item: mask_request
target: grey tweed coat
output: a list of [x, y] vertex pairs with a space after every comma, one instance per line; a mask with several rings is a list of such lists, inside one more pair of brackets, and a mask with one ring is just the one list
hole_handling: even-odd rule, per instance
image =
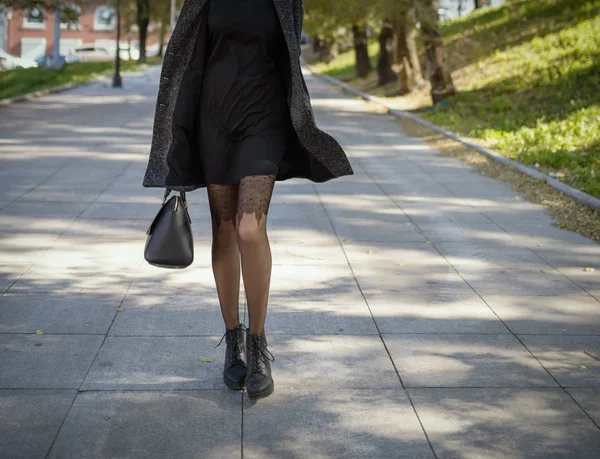
[[[203, 52], [206, 45], [203, 23], [207, 18], [209, 0], [185, 0], [164, 57], [156, 106], [150, 155], [143, 183], [143, 187], [163, 187], [178, 191], [190, 191], [206, 186], [199, 158], [200, 152], [194, 139], [195, 117], [202, 115], [196, 111], [200, 90], [198, 82], [185, 81], [186, 69], [192, 57]], [[319, 129], [316, 125], [308, 91], [302, 74], [300, 62], [300, 40], [303, 18], [303, 0], [273, 0], [286, 40], [288, 52], [283, 61], [287, 68], [285, 85], [288, 104], [295, 133], [284, 155], [276, 180], [280, 181], [295, 177], [303, 177], [315, 182], [324, 182], [331, 179], [354, 173], [343, 149], [333, 137]], [[176, 113], [185, 113], [184, 120], [174, 120], [173, 113], [179, 103]]]

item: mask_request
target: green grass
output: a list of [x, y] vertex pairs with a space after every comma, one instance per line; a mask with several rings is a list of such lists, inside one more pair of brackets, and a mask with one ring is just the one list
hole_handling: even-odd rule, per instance
[[[82, 83], [99, 76], [108, 74], [114, 71], [114, 62], [95, 62], [93, 63], [74, 63], [66, 64], [59, 70], [54, 70], [43, 67], [24, 69], [17, 69], [0, 72], [0, 99], [5, 99], [45, 89], [47, 89], [71, 83]], [[123, 71], [136, 69], [140, 66], [134, 61], [121, 61], [121, 68]], [[147, 59], [147, 63], [160, 62], [160, 58], [154, 57]]]
[[[424, 89], [419, 104], [408, 106], [406, 101], [416, 96], [391, 98], [399, 107], [415, 109], [424, 118], [492, 147], [506, 156], [558, 175], [562, 181], [600, 198], [600, 0], [513, 0], [501, 7], [484, 9], [442, 24], [447, 63], [459, 93], [436, 107], [432, 107]], [[343, 55], [323, 70], [328, 74], [336, 73], [347, 80], [352, 78], [353, 62], [351, 53]], [[375, 88], [372, 76], [366, 89], [394, 96], [393, 85], [387, 88]], [[365, 90], [365, 82], [353, 78], [350, 83]]]

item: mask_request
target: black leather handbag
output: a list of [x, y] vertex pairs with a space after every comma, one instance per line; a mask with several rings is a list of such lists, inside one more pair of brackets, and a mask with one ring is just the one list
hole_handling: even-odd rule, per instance
[[185, 192], [180, 192], [180, 196], [174, 195], [168, 200], [171, 190], [167, 189], [165, 193], [162, 206], [146, 232], [147, 236], [144, 254], [146, 261], [152, 265], [164, 268], [179, 269], [185, 268], [192, 264], [194, 256], [193, 249], [193, 239], [191, 227], [191, 220], [189, 215]]

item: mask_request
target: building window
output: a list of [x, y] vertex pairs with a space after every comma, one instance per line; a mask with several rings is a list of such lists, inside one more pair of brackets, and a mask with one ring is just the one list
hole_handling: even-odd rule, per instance
[[80, 26], [81, 8], [76, 5], [70, 5], [64, 7], [61, 12], [61, 23], [60, 25], [61, 29], [74, 30], [80, 30]]
[[116, 12], [114, 8], [107, 6], [104, 6], [96, 8], [94, 18], [94, 30], [110, 31], [115, 29], [116, 25]]
[[25, 28], [36, 28], [40, 29], [45, 27], [45, 21], [44, 12], [39, 8], [35, 7], [35, 8], [26, 9], [25, 12], [23, 26]]

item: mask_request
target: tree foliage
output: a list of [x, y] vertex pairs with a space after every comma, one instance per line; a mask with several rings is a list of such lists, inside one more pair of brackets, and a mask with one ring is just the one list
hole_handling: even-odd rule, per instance
[[424, 46], [429, 79], [432, 83], [432, 98], [436, 102], [455, 92], [449, 73], [444, 67], [441, 36], [439, 32], [437, 8], [437, 0], [322, 0], [305, 0], [305, 31], [322, 46], [334, 47], [336, 42], [348, 43], [351, 39], [355, 50], [356, 75], [361, 78], [372, 70], [367, 44], [373, 35], [377, 34], [380, 48], [377, 64], [378, 80], [380, 85], [386, 84], [394, 79], [398, 79], [402, 95], [408, 93], [417, 85], [422, 84], [421, 64], [417, 53], [416, 36], [416, 26], [418, 21]]

